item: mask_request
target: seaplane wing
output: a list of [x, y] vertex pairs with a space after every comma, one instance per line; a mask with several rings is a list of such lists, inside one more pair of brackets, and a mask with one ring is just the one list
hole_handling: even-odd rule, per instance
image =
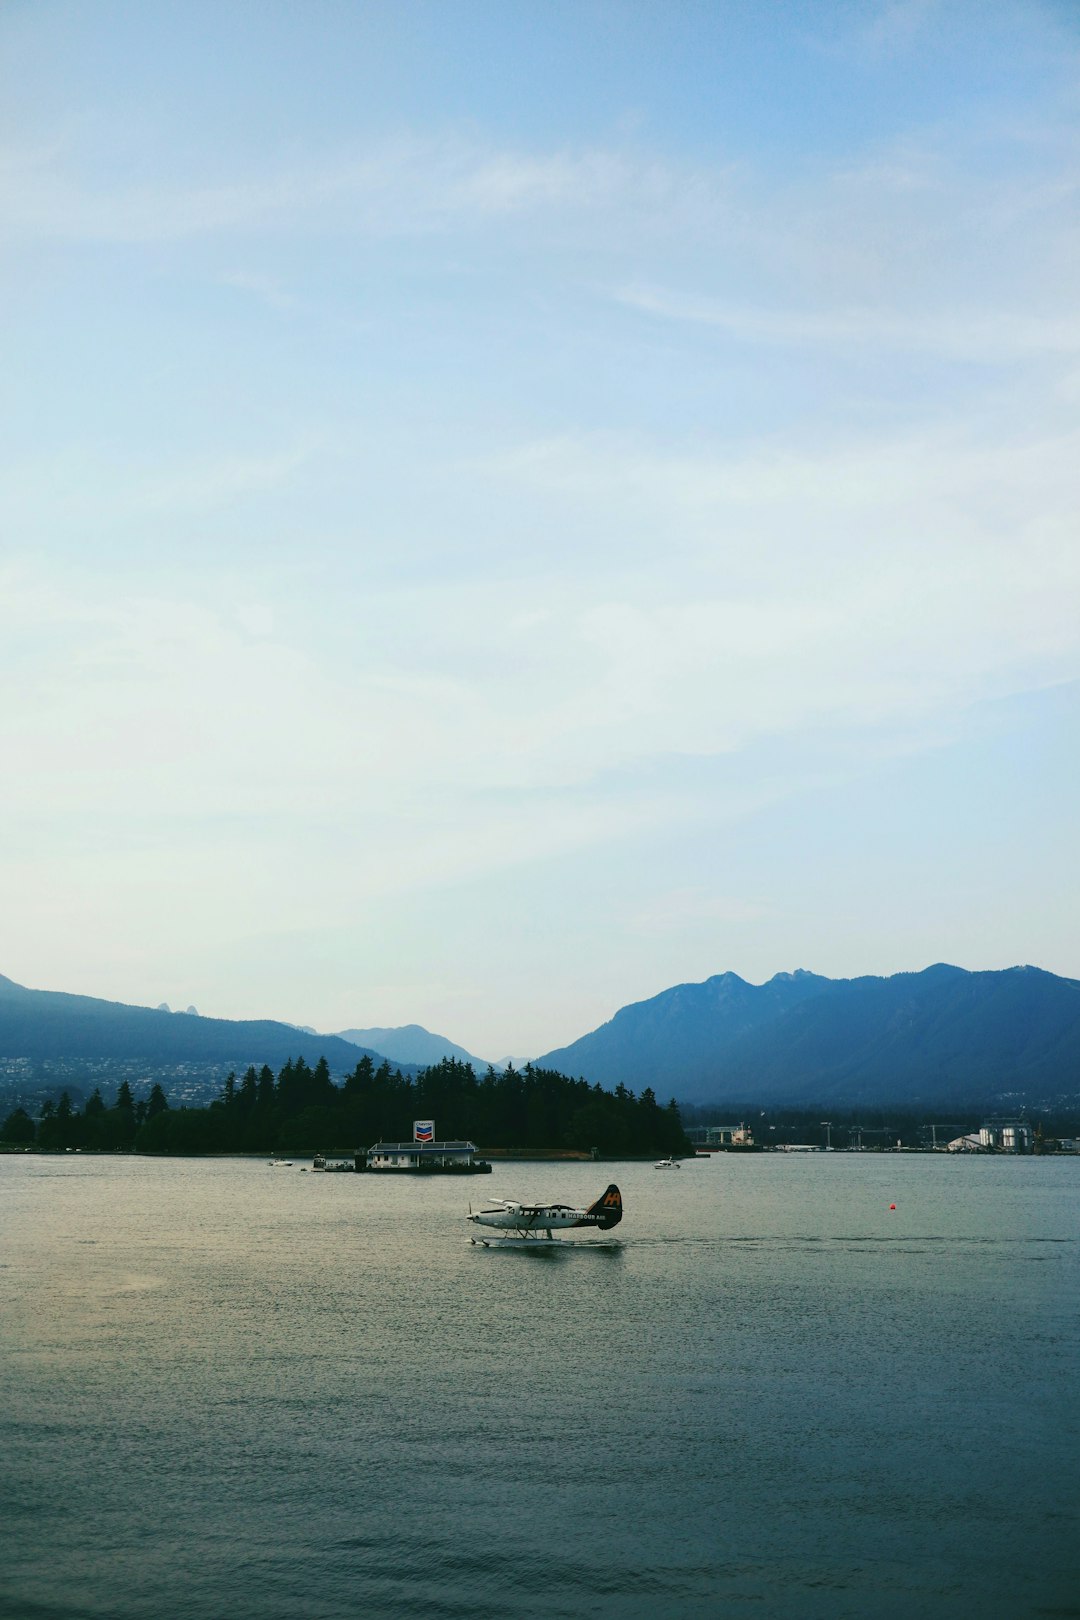
[[622, 1202], [619, 1188], [612, 1183], [587, 1209], [557, 1203], [528, 1205], [503, 1200], [489, 1199], [489, 1207], [468, 1214], [468, 1219], [473, 1223], [515, 1233], [520, 1237], [531, 1237], [542, 1232], [549, 1238], [553, 1229], [576, 1227], [594, 1227], [606, 1231], [618, 1224], [622, 1217]]

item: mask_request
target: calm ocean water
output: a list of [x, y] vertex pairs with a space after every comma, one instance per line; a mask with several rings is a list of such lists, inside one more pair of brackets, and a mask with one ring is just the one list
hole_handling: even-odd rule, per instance
[[[660, 1173], [645, 1165], [519, 1165], [471, 1181], [308, 1175], [255, 1162], [0, 1158], [0, 1526], [0, 1614], [20, 1620], [336, 1620], [361, 1614], [495, 1620], [596, 1616], [919, 1617], [1080, 1616], [1080, 1161], [840, 1155], [721, 1157]], [[624, 1189], [621, 1246], [542, 1255], [471, 1248], [463, 1215], [468, 1199], [496, 1195], [589, 1201], [612, 1178]]]

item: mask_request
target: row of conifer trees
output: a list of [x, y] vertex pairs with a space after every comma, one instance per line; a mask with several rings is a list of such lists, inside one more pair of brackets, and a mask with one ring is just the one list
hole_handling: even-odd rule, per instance
[[106, 1106], [97, 1090], [79, 1112], [65, 1092], [58, 1104], [46, 1103], [36, 1123], [20, 1108], [2, 1126], [4, 1141], [56, 1150], [71, 1148], [171, 1153], [367, 1148], [379, 1140], [411, 1140], [414, 1118], [434, 1118], [439, 1136], [471, 1140], [482, 1147], [595, 1149], [606, 1155], [683, 1153], [688, 1147], [674, 1100], [662, 1107], [648, 1087], [638, 1096], [621, 1085], [613, 1092], [533, 1065], [477, 1074], [471, 1064], [450, 1058], [420, 1071], [415, 1080], [365, 1055], [339, 1085], [334, 1082], [324, 1057], [313, 1068], [302, 1058], [288, 1061], [276, 1076], [269, 1066], [228, 1075], [220, 1097], [206, 1108], [170, 1108], [160, 1084], [136, 1103], [125, 1080], [112, 1107]]
[[67, 1091], [63, 1092], [58, 1102], [44, 1101], [37, 1122], [22, 1108], [17, 1108], [0, 1126], [0, 1139], [9, 1144], [39, 1147], [44, 1150], [82, 1149], [100, 1151], [128, 1150], [135, 1147], [139, 1136], [146, 1124], [168, 1110], [167, 1099], [159, 1083], [153, 1086], [148, 1097], [135, 1100], [128, 1081], [119, 1086], [113, 1106], [107, 1106], [97, 1088], [80, 1111], [74, 1106]]

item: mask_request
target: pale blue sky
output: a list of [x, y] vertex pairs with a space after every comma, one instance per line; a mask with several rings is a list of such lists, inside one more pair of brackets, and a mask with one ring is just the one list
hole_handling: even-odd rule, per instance
[[831, 975], [1028, 962], [1080, 977], [1077, 722], [1080, 705], [1080, 207], [1080, 12], [1058, 3], [675, 3], [65, 4], [44, 1], [0, 10], [0, 287], [6, 316], [0, 454], [0, 671], [2, 971], [25, 983], [234, 1016], [275, 1015], [327, 1028], [420, 1021], [488, 1056], [534, 1053], [575, 1038], [629, 1000], [730, 968], [755, 981], [801, 965]]

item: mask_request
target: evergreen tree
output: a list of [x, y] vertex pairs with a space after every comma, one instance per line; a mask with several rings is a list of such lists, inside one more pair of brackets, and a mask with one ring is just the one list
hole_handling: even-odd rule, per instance
[[17, 1107], [7, 1118], [0, 1129], [0, 1139], [7, 1143], [28, 1145], [35, 1141], [36, 1128], [33, 1120], [22, 1107]]
[[344, 1088], [347, 1096], [361, 1095], [370, 1091], [374, 1076], [374, 1067], [372, 1058], [368, 1054], [364, 1054], [358, 1062], [353, 1072], [346, 1077]]
[[310, 1078], [308, 1106], [331, 1105], [335, 1099], [336, 1091], [325, 1056], [321, 1056]]
[[119, 1086], [114, 1107], [105, 1116], [105, 1141], [107, 1146], [127, 1150], [133, 1146], [137, 1127], [134, 1103], [129, 1083], [125, 1080]]
[[292, 1059], [288, 1058], [278, 1074], [275, 1095], [277, 1101], [285, 1112], [290, 1112], [301, 1087], [297, 1084], [296, 1068]]
[[99, 1089], [96, 1088], [83, 1109], [81, 1135], [82, 1145], [95, 1149], [101, 1148], [104, 1144], [106, 1127], [105, 1123], [107, 1111]]
[[75, 1123], [77, 1118], [68, 1091], [63, 1090], [57, 1107], [55, 1122], [57, 1134], [56, 1145], [65, 1148], [75, 1145], [76, 1127]]
[[254, 1065], [250, 1065], [245, 1072], [240, 1089], [238, 1100], [239, 1106], [243, 1114], [247, 1116], [256, 1105], [258, 1094], [258, 1079]]
[[51, 1100], [46, 1101], [41, 1108], [37, 1137], [38, 1145], [46, 1150], [57, 1151], [72, 1145], [72, 1109], [69, 1095], [66, 1091], [62, 1094], [59, 1104], [53, 1104]]

